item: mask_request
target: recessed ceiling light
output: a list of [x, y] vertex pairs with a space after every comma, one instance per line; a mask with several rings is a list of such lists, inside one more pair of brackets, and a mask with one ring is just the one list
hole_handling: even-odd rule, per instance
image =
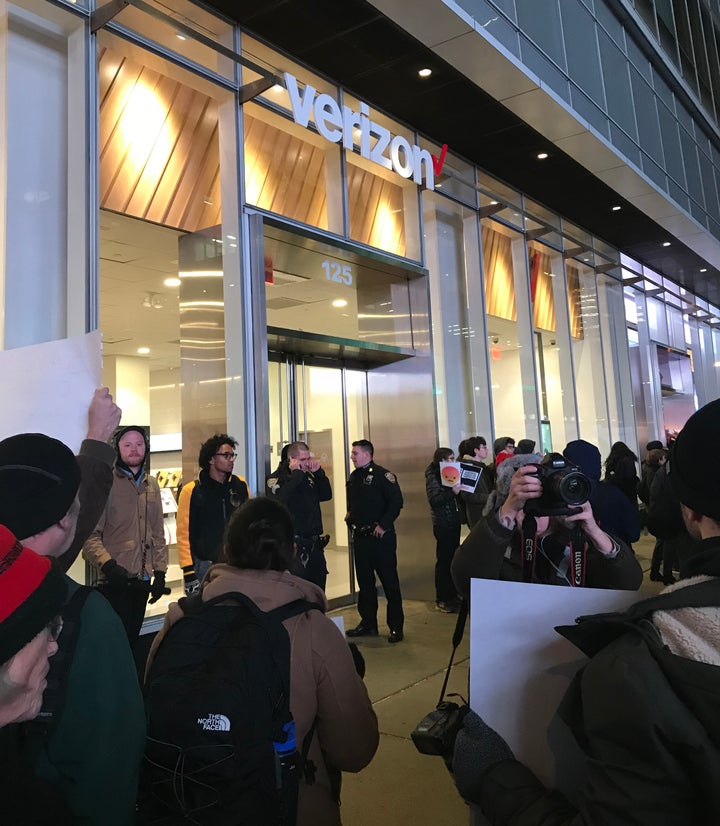
[[181, 285], [181, 280], [177, 277], [169, 277], [164, 280], [164, 286], [169, 287], [177, 287]]
[[491, 200], [490, 203], [490, 205], [498, 205], [498, 202], [495, 200]]
[[548, 153], [544, 152], [540, 152], [542, 153], [538, 153], [537, 157], [538, 159], [543, 160], [547, 158], [548, 157]]
[[621, 206], [617, 206], [617, 205], [612, 207], [612, 211], [619, 211], [621, 210]]
[[418, 71], [419, 76], [423, 78], [428, 77], [432, 74], [432, 70], [429, 68], [423, 68]]
[[667, 241], [662, 243], [662, 246], [667, 247], [669, 247], [671, 244], [671, 242]]
[[707, 268], [702, 268], [701, 267], [700, 272], [703, 273], [707, 272]]
[[187, 37], [184, 35], [180, 33], [176, 33], [177, 40], [178, 39], [179, 39], [183, 41], [187, 40]]
[[270, 91], [277, 94], [281, 92], [285, 89], [284, 88], [281, 84], [276, 84], [271, 87]]
[[150, 348], [146, 347], [140, 347], [137, 349], [137, 353], [142, 355], [149, 354], [150, 352]]
[[332, 305], [333, 307], [340, 308], [347, 306], [348, 302], [346, 300], [342, 299], [335, 299], [337, 300], [333, 300]]

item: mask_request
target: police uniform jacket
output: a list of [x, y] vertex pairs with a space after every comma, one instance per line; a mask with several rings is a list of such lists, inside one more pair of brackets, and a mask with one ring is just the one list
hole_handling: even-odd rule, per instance
[[351, 524], [358, 527], [379, 525], [384, 531], [390, 531], [403, 506], [403, 499], [400, 487], [394, 474], [371, 461], [366, 467], [357, 468], [351, 473], [347, 485], [347, 495], [349, 518]]
[[286, 505], [292, 516], [296, 535], [303, 537], [317, 536], [323, 533], [322, 517], [319, 502], [332, 500], [332, 491], [329, 479], [322, 468], [313, 473], [296, 469], [291, 471], [287, 464], [282, 464], [274, 477], [270, 477], [267, 482], [268, 490]]

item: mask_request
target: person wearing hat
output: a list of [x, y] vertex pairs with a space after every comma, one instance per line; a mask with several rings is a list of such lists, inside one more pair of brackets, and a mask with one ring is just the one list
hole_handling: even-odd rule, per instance
[[584, 781], [576, 787], [573, 805], [557, 791], [548, 791], [530, 769], [517, 760], [505, 740], [474, 711], [469, 713], [457, 738], [453, 766], [455, 781], [463, 797], [479, 806], [489, 823], [531, 826], [553, 824], [661, 824], [668, 826], [720, 823], [720, 477], [715, 470], [720, 462], [720, 400], [715, 400], [691, 416], [679, 434], [671, 456], [670, 484], [681, 503], [682, 517], [695, 543], [680, 569], [680, 582], [666, 587], [660, 595], [641, 601], [622, 613], [585, 617], [557, 630], [591, 658], [571, 684], [558, 710], [586, 756]]
[[57, 651], [57, 636], [62, 623], [58, 621], [67, 593], [67, 586], [59, 569], [51, 560], [40, 556], [30, 549], [21, 546], [7, 528], [0, 526], [0, 727], [33, 719], [40, 710], [50, 659]]
[[118, 432], [114, 440], [117, 453], [112, 488], [107, 504], [95, 528], [83, 546], [83, 555], [95, 570], [99, 589], [117, 612], [124, 624], [131, 645], [138, 639], [148, 601], [153, 603], [169, 592], [165, 583], [168, 564], [168, 554], [164, 531], [162, 500], [157, 480], [146, 472], [145, 462], [149, 447], [147, 434], [144, 428], [133, 425], [124, 427]]
[[[9, 741], [20, 747], [16, 762], [28, 765], [34, 777], [53, 788], [73, 815], [69, 822], [110, 826], [127, 826], [134, 822], [138, 771], [144, 749], [145, 731], [144, 709], [135, 666], [122, 624], [105, 599], [93, 590], [84, 591], [66, 575], [61, 575], [68, 594], [61, 612], [66, 631], [74, 625], [75, 634], [60, 634], [58, 654], [52, 659], [49, 679], [63, 686], [49, 722], [18, 723], [2, 728], [3, 744]], [[70, 449], [58, 440], [42, 434], [20, 434], [0, 441], [0, 525], [4, 525], [20, 542], [45, 557], [61, 558], [73, 546], [80, 509], [78, 495], [81, 479], [80, 465]], [[19, 824], [44, 822], [23, 813], [8, 815], [8, 801], [23, 805], [7, 793], [3, 798], [3, 822]], [[22, 726], [42, 726], [39, 738], [35, 729], [22, 730]], [[72, 650], [66, 647], [68, 639], [75, 638]], [[7, 758], [8, 750], [4, 744], [0, 752]]]
[[[475, 525], [454, 555], [451, 571], [458, 593], [468, 600], [472, 578], [518, 581], [522, 578], [521, 551], [525, 501], [540, 497], [543, 487], [537, 475], [536, 456], [531, 454], [510, 456], [499, 466], [495, 490], [489, 496], [482, 519]], [[537, 550], [533, 582], [554, 585], [570, 585], [570, 532], [575, 522], [583, 528], [587, 547], [586, 587], [613, 588], [636, 591], [642, 583], [642, 570], [632, 551], [626, 543], [606, 533], [596, 522], [590, 502], [585, 502], [578, 513], [563, 517], [537, 516]], [[548, 454], [543, 463], [555, 458], [563, 459], [559, 454]]]
[[624, 542], [629, 546], [638, 541], [641, 529], [639, 512], [617, 486], [605, 481], [601, 481], [602, 459], [598, 446], [581, 439], [568, 442], [562, 453], [571, 462], [580, 468], [590, 481], [591, 487], [590, 501], [595, 519], [605, 532]]

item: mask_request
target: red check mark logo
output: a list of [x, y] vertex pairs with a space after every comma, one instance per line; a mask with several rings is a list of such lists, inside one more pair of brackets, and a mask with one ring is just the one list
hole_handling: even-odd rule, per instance
[[448, 144], [443, 144], [439, 158], [433, 154], [431, 155], [433, 164], [434, 174], [435, 176], [439, 176], [443, 167], [448, 148]]

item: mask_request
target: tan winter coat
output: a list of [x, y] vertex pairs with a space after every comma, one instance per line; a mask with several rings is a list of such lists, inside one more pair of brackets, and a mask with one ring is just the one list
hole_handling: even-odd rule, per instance
[[114, 559], [134, 577], [141, 572], [143, 551], [145, 545], [145, 572], [152, 577], [153, 571], [167, 572], [168, 554], [164, 531], [162, 501], [159, 487], [155, 478], [146, 474], [138, 487], [132, 478], [117, 468], [113, 472], [113, 485], [105, 508], [95, 529], [83, 546], [83, 556], [98, 572], [109, 559]]
[[[344, 638], [332, 621], [318, 610], [288, 619], [285, 623], [291, 642], [291, 687], [290, 708], [296, 723], [298, 748], [317, 717], [316, 729], [308, 754], [317, 767], [315, 783], [309, 787], [301, 780], [297, 826], [337, 826], [341, 823], [339, 806], [333, 798], [327, 765], [343, 771], [358, 772], [370, 762], [378, 746], [378, 723], [364, 684], [356, 672], [351, 653]], [[203, 585], [202, 595], [204, 601], [237, 590], [251, 599], [265, 612], [302, 598], [318, 604], [327, 610], [326, 596], [318, 586], [286, 572], [239, 569], [226, 564], [216, 564], [210, 568]], [[169, 607], [164, 626], [152, 644], [148, 665], [168, 628], [182, 616], [182, 610], [176, 602]]]

